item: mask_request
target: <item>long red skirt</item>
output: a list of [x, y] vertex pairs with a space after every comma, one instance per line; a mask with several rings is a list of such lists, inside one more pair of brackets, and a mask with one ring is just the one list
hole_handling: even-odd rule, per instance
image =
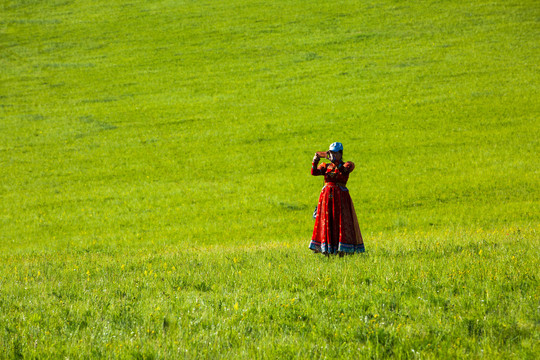
[[312, 239], [309, 248], [317, 252], [328, 253], [332, 254], [341, 252], [348, 253], [361, 253], [365, 251], [363, 241], [354, 207], [348, 189], [340, 185], [328, 183], [323, 188], [319, 198], [315, 223]]

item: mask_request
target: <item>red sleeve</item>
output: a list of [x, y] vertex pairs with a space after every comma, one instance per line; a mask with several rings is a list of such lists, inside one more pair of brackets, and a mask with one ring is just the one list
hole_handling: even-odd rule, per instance
[[325, 163], [323, 163], [317, 166], [317, 164], [316, 163], [312, 163], [311, 171], [311, 175], [315, 176], [324, 175], [326, 172], [327, 164]]
[[350, 162], [346, 162], [343, 166], [346, 170], [349, 173], [353, 171], [355, 167], [354, 163], [349, 161]]

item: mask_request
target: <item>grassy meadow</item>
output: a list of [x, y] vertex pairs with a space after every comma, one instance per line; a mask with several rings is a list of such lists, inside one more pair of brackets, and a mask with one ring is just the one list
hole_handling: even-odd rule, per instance
[[[0, 338], [0, 359], [23, 358], [246, 358], [486, 358], [537, 359], [540, 353], [540, 181], [539, 144], [540, 4], [536, 1], [322, 1], [60, 0], [0, 1]], [[348, 184], [365, 241], [367, 253], [343, 258], [316, 256], [307, 249], [313, 228], [312, 214], [323, 180], [309, 175], [312, 156], [336, 140], [345, 144], [344, 158], [357, 164]]]

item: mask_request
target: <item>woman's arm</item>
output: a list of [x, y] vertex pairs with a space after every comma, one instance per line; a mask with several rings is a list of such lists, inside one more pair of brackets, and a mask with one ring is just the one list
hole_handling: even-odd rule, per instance
[[342, 167], [343, 167], [344, 171], [344, 172], [349, 173], [353, 171], [355, 167], [355, 166], [353, 162], [347, 161], [349, 162], [345, 162]]
[[318, 154], [315, 154], [314, 158], [313, 158], [311, 170], [311, 175], [315, 176], [324, 175], [326, 171], [326, 166], [328, 166], [324, 163], [320, 165], [318, 165], [320, 158]]

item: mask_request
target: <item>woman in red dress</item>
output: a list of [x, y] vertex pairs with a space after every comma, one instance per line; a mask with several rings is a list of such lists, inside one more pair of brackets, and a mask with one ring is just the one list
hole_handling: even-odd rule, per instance
[[332, 143], [327, 154], [331, 163], [323, 163], [319, 165], [320, 154], [316, 153], [312, 163], [311, 174], [315, 176], [324, 175], [325, 184], [320, 195], [315, 217], [315, 224], [312, 239], [309, 247], [314, 251], [326, 254], [338, 254], [342, 256], [346, 254], [361, 253], [365, 251], [362, 237], [353, 203], [346, 185], [350, 174], [354, 169], [354, 162], [342, 162], [343, 147], [342, 143]]

